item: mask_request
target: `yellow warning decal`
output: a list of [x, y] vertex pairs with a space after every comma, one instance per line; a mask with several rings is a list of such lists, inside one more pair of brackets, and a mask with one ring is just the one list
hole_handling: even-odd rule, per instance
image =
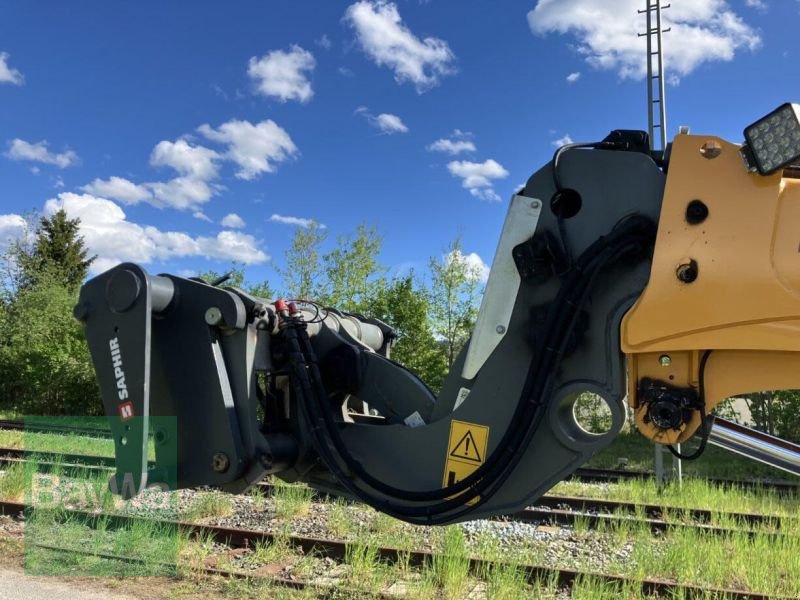
[[451, 423], [442, 487], [446, 487], [454, 484], [464, 479], [480, 467], [485, 461], [488, 448], [488, 440], [490, 428], [486, 426], [460, 421], [454, 419]]

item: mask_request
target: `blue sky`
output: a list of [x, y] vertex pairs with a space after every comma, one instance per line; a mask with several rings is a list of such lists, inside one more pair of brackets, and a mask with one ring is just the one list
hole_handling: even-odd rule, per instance
[[[247, 278], [281, 284], [276, 271], [295, 228], [313, 220], [325, 225], [332, 239], [363, 222], [377, 227], [384, 237], [383, 263], [393, 272], [411, 267], [421, 270], [459, 233], [471, 261], [490, 263], [510, 195], [551, 156], [557, 140], [594, 141], [614, 128], [647, 128], [643, 43], [635, 34], [645, 27], [638, 0], [509, 0], [504, 2], [449, 0], [350, 1], [156, 2], [87, 1], [78, 3], [0, 1], [0, 246], [21, 232], [21, 214], [63, 208], [83, 220], [85, 236], [102, 270], [122, 260], [141, 262], [152, 272], [223, 271], [233, 258], [247, 263]], [[800, 71], [797, 48], [800, 3], [793, 0], [674, 0], [664, 16], [673, 31], [665, 35], [668, 124], [671, 135], [680, 124], [740, 142], [743, 127], [783, 102], [800, 100]]]

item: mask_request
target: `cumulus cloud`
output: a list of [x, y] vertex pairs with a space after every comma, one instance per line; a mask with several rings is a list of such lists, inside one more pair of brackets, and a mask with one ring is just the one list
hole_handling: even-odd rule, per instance
[[[642, 3], [638, 0], [619, 0], [613, 3], [602, 0], [538, 0], [536, 6], [527, 14], [531, 30], [537, 34], [557, 33], [573, 35], [577, 40], [577, 50], [591, 66], [599, 69], [614, 70], [623, 78], [641, 79], [646, 75], [645, 39], [635, 35], [644, 29], [644, 16], [636, 13]], [[734, 12], [725, 0], [696, 0], [677, 3], [663, 13], [663, 26], [673, 29], [668, 35], [677, 42], [667, 44], [664, 52], [665, 68], [673, 84], [707, 62], [732, 60], [736, 52], [743, 49], [754, 50], [762, 43], [759, 35]]]
[[61, 153], [52, 153], [48, 148], [48, 142], [44, 140], [35, 143], [31, 143], [18, 138], [9, 142], [9, 148], [6, 154], [7, 157], [13, 160], [21, 160], [30, 161], [53, 165], [62, 169], [77, 165], [80, 161], [78, 155], [73, 151], [68, 149]]
[[399, 116], [388, 113], [381, 113], [377, 115], [373, 115], [366, 107], [362, 106], [357, 108], [355, 112], [364, 116], [371, 125], [383, 133], [389, 135], [397, 133], [408, 133], [408, 128]]
[[179, 139], [173, 142], [164, 140], [158, 143], [154, 148], [150, 157], [150, 165], [155, 166], [164, 166], [173, 168], [179, 173], [193, 179], [209, 180], [216, 177], [218, 172], [217, 161], [221, 158], [218, 153], [202, 146], [189, 144], [185, 139]]
[[467, 277], [485, 283], [487, 282], [490, 270], [490, 266], [484, 262], [482, 258], [477, 253], [473, 252], [468, 254], [464, 254], [458, 249], [451, 252], [444, 257], [445, 264], [449, 265], [455, 262], [465, 265]]
[[152, 182], [144, 184], [153, 196], [147, 201], [152, 205], [161, 208], [172, 208], [180, 210], [196, 209], [198, 205], [208, 202], [216, 192], [216, 188], [208, 182], [201, 179], [188, 176], [180, 176], [164, 182]]
[[569, 83], [573, 83], [577, 82], [580, 78], [582, 73], [578, 72], [572, 72], [566, 76], [566, 81]]
[[326, 226], [317, 222], [313, 219], [290, 216], [285, 216], [278, 214], [273, 214], [268, 221], [284, 224], [302, 227], [305, 228], [309, 228], [314, 224], [323, 229], [327, 227]]
[[260, 264], [270, 259], [259, 247], [256, 238], [240, 232], [223, 231], [212, 237], [201, 236], [194, 237], [182, 232], [162, 231], [155, 227], [139, 225], [128, 220], [123, 210], [114, 202], [88, 194], [77, 194], [65, 192], [45, 202], [44, 212], [50, 215], [61, 209], [65, 210], [69, 217], [81, 219], [80, 231], [90, 252], [99, 256], [92, 266], [93, 273], [101, 272], [121, 262], [130, 261], [145, 264], [158, 260], [186, 257], [203, 257], [216, 260], [241, 262], [245, 264]]
[[236, 174], [237, 178], [248, 180], [256, 179], [263, 172], [274, 172], [275, 165], [298, 155], [298, 150], [288, 133], [272, 120], [265, 120], [255, 124], [248, 121], [231, 120], [214, 129], [207, 124], [201, 125], [197, 131], [210, 140], [222, 143], [228, 146], [224, 156], [237, 164], [240, 168]]
[[574, 143], [570, 135], [567, 133], [562, 137], [558, 139], [552, 141], [551, 143], [554, 147], [558, 148], [565, 145]]
[[5, 52], [0, 52], [0, 84], [7, 83], [14, 85], [22, 85], [24, 82], [24, 78], [21, 72], [9, 66], [8, 61], [10, 55]]
[[235, 177], [248, 180], [254, 179], [263, 172], [273, 172], [276, 164], [296, 155], [298, 151], [288, 134], [272, 121], [268, 120], [255, 124], [245, 121], [232, 120], [215, 129], [205, 124], [197, 129], [209, 140], [228, 145], [222, 153], [182, 138], [173, 141], [163, 140], [154, 147], [150, 156], [150, 166], [171, 168], [177, 172], [177, 176], [169, 180], [135, 183], [125, 178], [113, 176], [106, 180], [97, 179], [80, 188], [87, 193], [127, 204], [148, 203], [159, 208], [168, 207], [203, 214], [198, 208], [224, 188], [214, 181], [219, 177], [220, 163], [230, 161], [240, 166]]
[[463, 152], [472, 152], [476, 151], [476, 145], [470, 140], [471, 134], [456, 129], [448, 138], [441, 138], [430, 144], [427, 148], [429, 151], [446, 153], [452, 155], [457, 155]]
[[22, 216], [15, 214], [7, 214], [5, 215], [0, 215], [0, 250], [5, 250], [12, 241], [18, 240], [25, 236], [28, 230], [27, 222]]
[[213, 223], [213, 220], [209, 217], [202, 211], [199, 211], [199, 210], [192, 213], [192, 216], [197, 219], [200, 220], [210, 223]]
[[455, 56], [445, 41], [434, 37], [418, 38], [403, 22], [396, 4], [382, 0], [362, 0], [353, 4], [347, 9], [344, 19], [355, 31], [358, 42], [366, 54], [378, 65], [390, 68], [394, 73], [395, 80], [399, 83], [408, 82], [412, 83], [419, 94], [438, 84], [440, 77], [452, 73]]
[[474, 196], [483, 200], [492, 201], [500, 201], [500, 197], [493, 189], [493, 180], [505, 178], [510, 174], [503, 166], [493, 159], [489, 159], [481, 163], [466, 161], [452, 161], [446, 166], [451, 174], [462, 179], [462, 186], [467, 189]]
[[[248, 64], [248, 75], [255, 82], [257, 91], [262, 95], [274, 97], [283, 102], [294, 100], [304, 103], [310, 101], [313, 95], [313, 89], [307, 75], [316, 67], [315, 57], [308, 51], [294, 44], [288, 52], [281, 50], [274, 50], [259, 58], [251, 57]], [[329, 47], [330, 41], [323, 37], [327, 42]]]
[[245, 221], [236, 213], [228, 213], [221, 221], [221, 226], [228, 228], [237, 229], [244, 228], [246, 225]]
[[152, 199], [152, 193], [147, 187], [133, 183], [127, 179], [115, 176], [112, 176], [106, 180], [96, 179], [89, 184], [82, 186], [82, 190], [93, 195], [116, 200], [126, 204], [136, 204], [140, 202]]

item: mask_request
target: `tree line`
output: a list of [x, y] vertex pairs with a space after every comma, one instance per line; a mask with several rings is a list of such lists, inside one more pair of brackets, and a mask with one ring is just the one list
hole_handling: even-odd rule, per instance
[[[431, 388], [437, 392], [451, 364], [466, 341], [474, 323], [482, 286], [478, 269], [463, 257], [460, 239], [453, 240], [440, 256], [429, 259], [428, 272], [393, 275], [380, 261], [383, 240], [376, 228], [361, 224], [353, 231], [330, 240], [325, 229], [313, 223], [308, 229], [296, 229], [279, 271], [284, 288], [278, 291], [267, 281], [247, 281], [242, 264], [231, 264], [225, 284], [266, 299], [281, 297], [313, 300], [319, 304], [380, 319], [393, 327], [400, 337], [392, 350], [392, 358], [418, 373]], [[82, 327], [71, 315], [80, 289], [96, 257], [90, 255], [81, 236], [79, 219], [70, 219], [63, 210], [31, 222], [31, 232], [10, 243], [0, 256], [0, 410], [13, 414], [90, 415], [102, 414], [102, 406]], [[219, 279], [223, 273], [210, 270], [197, 275], [209, 283]]]

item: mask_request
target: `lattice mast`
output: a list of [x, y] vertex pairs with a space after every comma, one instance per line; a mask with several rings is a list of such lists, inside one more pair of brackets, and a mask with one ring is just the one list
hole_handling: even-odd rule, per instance
[[[637, 12], [646, 15], [646, 33], [638, 33], [639, 37], [646, 37], [647, 47], [647, 80], [648, 102], [648, 130], [653, 149], [665, 151], [667, 143], [665, 94], [663, 58], [662, 49], [662, 34], [668, 32], [671, 28], [662, 29], [662, 11], [670, 7], [670, 3], [662, 6], [661, 0], [646, 0], [646, 9]], [[656, 139], [660, 141], [660, 148], [656, 148]], [[657, 139], [654, 132], [657, 128], [659, 135]]]

